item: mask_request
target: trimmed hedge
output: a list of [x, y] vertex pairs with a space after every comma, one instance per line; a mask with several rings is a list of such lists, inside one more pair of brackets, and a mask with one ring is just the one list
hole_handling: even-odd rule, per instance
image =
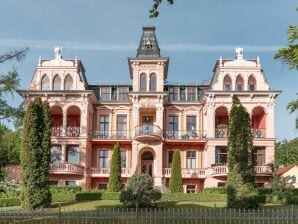
[[183, 201], [202, 202], [226, 202], [227, 197], [226, 194], [196, 194], [174, 193], [165, 193], [167, 194], [162, 194], [160, 201]]
[[100, 199], [105, 200], [119, 200], [120, 196], [120, 192], [103, 192], [102, 194], [102, 198]]
[[15, 206], [20, 206], [21, 204], [21, 202], [19, 198], [1, 198], [0, 201], [0, 207], [4, 207]]
[[76, 194], [72, 193], [73, 194], [67, 193], [69, 194], [52, 194], [52, 202], [55, 203], [59, 202], [63, 203], [68, 202], [75, 202], [76, 200]]
[[80, 192], [82, 193], [77, 193], [75, 196], [75, 201], [86, 201], [101, 200], [102, 196], [102, 193], [100, 192]]
[[204, 188], [203, 191], [204, 194], [227, 194], [227, 188]]
[[78, 186], [50, 186], [50, 191], [52, 195], [55, 194], [70, 194], [77, 193], [82, 191], [82, 188]]

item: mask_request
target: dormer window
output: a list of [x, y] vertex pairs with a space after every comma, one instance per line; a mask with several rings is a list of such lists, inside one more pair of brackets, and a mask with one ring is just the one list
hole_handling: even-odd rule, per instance
[[150, 51], [152, 49], [152, 45], [145, 45], [145, 47], [146, 51]]

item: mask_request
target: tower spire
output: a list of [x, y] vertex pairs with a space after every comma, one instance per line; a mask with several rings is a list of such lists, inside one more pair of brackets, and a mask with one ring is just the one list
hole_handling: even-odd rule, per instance
[[147, 27], [143, 27], [143, 33], [140, 42], [137, 52], [137, 56], [135, 57], [152, 58], [157, 57], [161, 57], [160, 53], [160, 49], [158, 43], [155, 33], [155, 27], [153, 26], [145, 26]]

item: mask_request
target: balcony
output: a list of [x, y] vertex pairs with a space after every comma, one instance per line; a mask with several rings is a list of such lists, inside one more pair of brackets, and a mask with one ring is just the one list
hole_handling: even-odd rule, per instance
[[[270, 166], [266, 166], [267, 165], [263, 166], [256, 166], [255, 168], [257, 177], [258, 176], [271, 176], [272, 174], [272, 168]], [[226, 176], [228, 173], [228, 167], [226, 165], [222, 165], [220, 166], [216, 166], [212, 167], [212, 176]]]
[[51, 136], [56, 137], [60, 137], [64, 136], [71, 137], [79, 137], [80, 135], [80, 127], [67, 127], [65, 132], [64, 130], [66, 129], [62, 127], [53, 127], [52, 126], [51, 131], [52, 129]]
[[81, 166], [77, 164], [61, 163], [53, 163], [51, 164], [50, 165], [50, 173], [53, 174], [70, 174], [83, 175], [84, 171], [84, 168]]
[[130, 131], [128, 130], [120, 130], [122, 131], [116, 130], [103, 130], [105, 131], [100, 130], [96, 130], [94, 131], [90, 131], [89, 134], [90, 138], [91, 138], [94, 140], [130, 140]]
[[[93, 177], [109, 177], [110, 172], [110, 168], [102, 168], [92, 167], [88, 169], [88, 174]], [[121, 177], [128, 177], [132, 176], [131, 168], [121, 168]]]
[[182, 130], [179, 130], [175, 131], [166, 131], [165, 135], [165, 139], [169, 140], [173, 140], [190, 141], [205, 141], [207, 140], [206, 136], [206, 132], [204, 131], [190, 131]]
[[147, 124], [143, 124], [135, 127], [135, 137], [133, 137], [137, 140], [161, 140], [162, 138], [162, 131], [160, 127], [156, 125]]
[[215, 131], [215, 138], [227, 138], [228, 136], [228, 128], [216, 128]]
[[[186, 168], [182, 168], [181, 171], [182, 177], [185, 178], [204, 178], [206, 177], [205, 170], [204, 168], [192, 168], [194, 169]], [[170, 178], [171, 176], [171, 168], [165, 168], [164, 167], [163, 172], [164, 177]]]

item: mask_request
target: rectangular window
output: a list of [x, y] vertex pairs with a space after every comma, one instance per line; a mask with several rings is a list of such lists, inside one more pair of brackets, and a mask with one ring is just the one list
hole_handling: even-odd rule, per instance
[[178, 116], [176, 115], [169, 115], [168, 126], [168, 134], [171, 135], [167, 137], [172, 137], [172, 138], [176, 137], [177, 139], [178, 135], [178, 130], [179, 126], [178, 121]]
[[191, 169], [196, 168], [196, 151], [187, 151], [186, 154], [186, 168], [190, 168]]
[[127, 115], [117, 115], [117, 136], [120, 137], [126, 137], [127, 133]]
[[255, 89], [255, 85], [254, 84], [250, 84], [249, 86], [249, 90], [252, 91], [256, 90]]
[[243, 87], [242, 89], [242, 84], [237, 84], [236, 87], [237, 91], [242, 91]]
[[185, 87], [180, 87], [180, 101], [186, 101], [186, 91]]
[[118, 100], [117, 99], [117, 87], [112, 87], [112, 92], [111, 99], [114, 101]]
[[221, 188], [225, 188], [226, 183], [224, 182], [218, 182], [217, 184], [218, 186], [216, 187]]
[[80, 149], [78, 145], [69, 145], [66, 147], [67, 155], [67, 159], [68, 163], [73, 164], [79, 164], [80, 162]]
[[168, 151], [168, 168], [172, 168], [172, 162], [174, 151]]
[[196, 193], [196, 185], [187, 185], [186, 188], [186, 193]]
[[119, 96], [118, 100], [121, 101], [128, 101], [128, 88], [126, 87], [120, 87], [118, 88]]
[[225, 147], [216, 147], [215, 150], [215, 165], [219, 166], [222, 165], [226, 165], [227, 161], [227, 148]]
[[186, 116], [186, 131], [190, 133], [192, 132], [196, 132], [196, 116]]
[[107, 150], [100, 150], [99, 153], [99, 168], [109, 168], [109, 151]]
[[62, 150], [61, 145], [52, 145], [51, 148], [51, 163], [62, 163]]
[[226, 91], [230, 91], [231, 89], [231, 85], [229, 84], [224, 84], [224, 90]]
[[110, 101], [111, 97], [111, 88], [109, 87], [101, 87], [101, 100], [104, 101]]
[[107, 190], [107, 184], [98, 184], [98, 189], [103, 190]]
[[121, 168], [126, 168], [126, 157], [127, 151], [121, 151]]
[[263, 147], [255, 147], [254, 149], [256, 161], [256, 164], [257, 166], [261, 166], [265, 164], [265, 148]]
[[169, 87], [169, 95], [170, 101], [177, 101], [178, 99], [178, 97], [179, 87]]
[[76, 181], [66, 181], [66, 186], [76, 186]]
[[99, 128], [100, 134], [99, 132], [100, 136], [101, 137], [105, 137], [109, 136], [109, 115], [100, 115], [100, 130]]
[[188, 87], [187, 90], [187, 101], [196, 101], [196, 87]]

